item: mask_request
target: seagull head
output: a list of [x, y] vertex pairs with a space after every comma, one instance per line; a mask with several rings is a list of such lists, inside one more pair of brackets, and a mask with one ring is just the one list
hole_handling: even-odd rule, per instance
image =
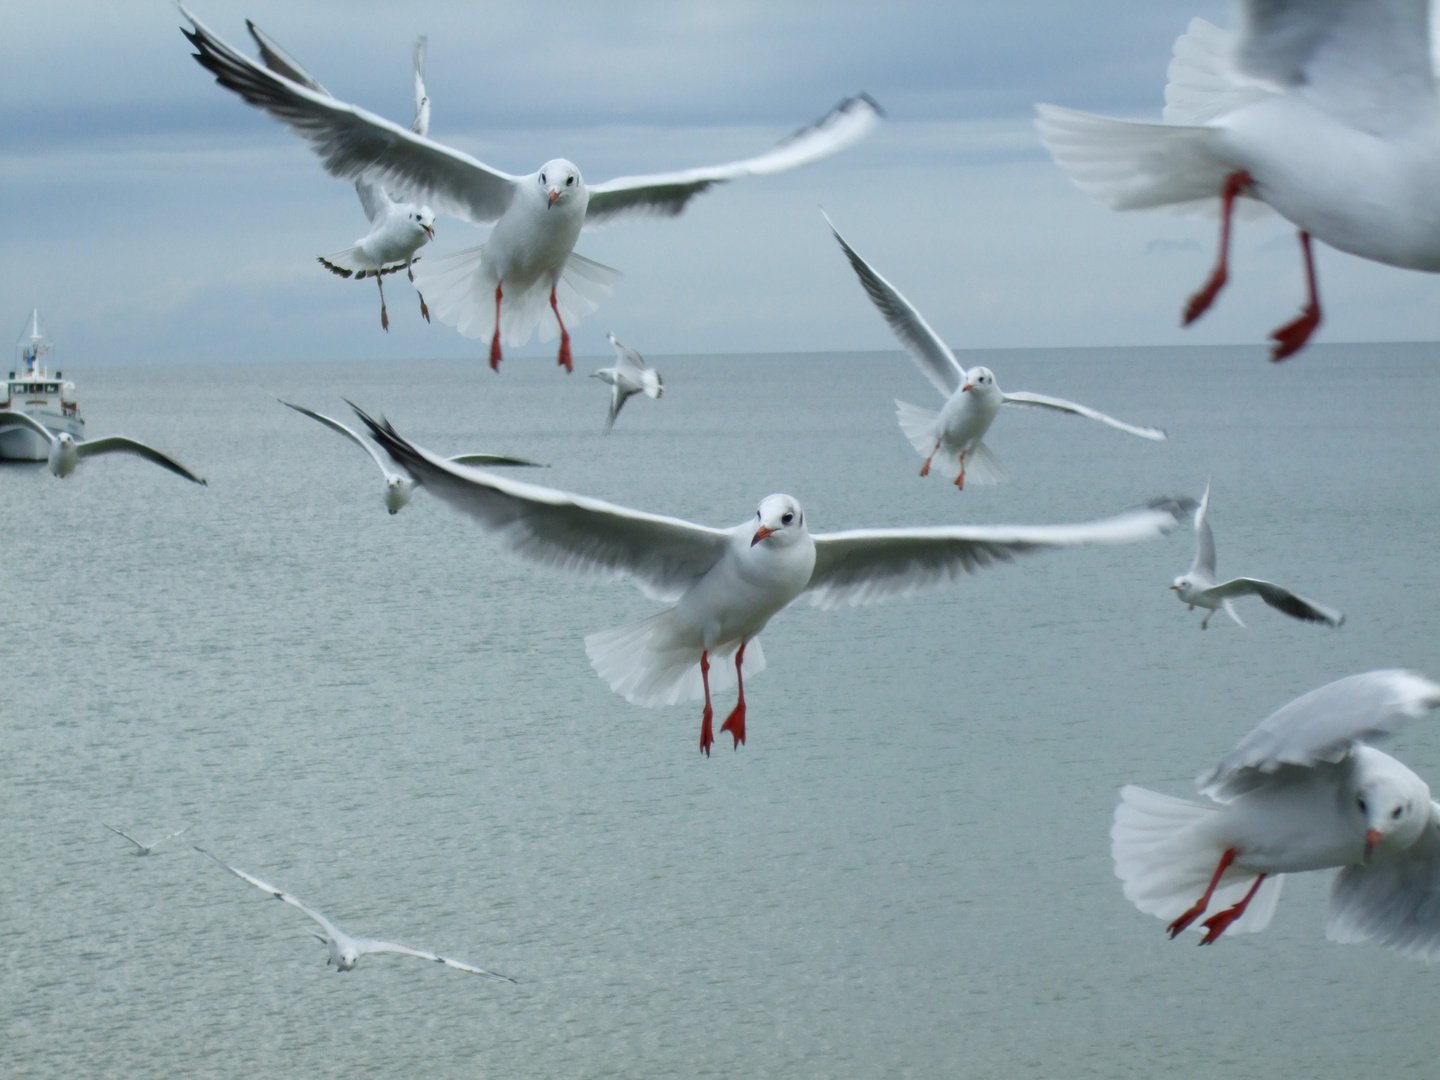
[[565, 159], [553, 159], [545, 164], [537, 175], [537, 180], [540, 192], [547, 199], [547, 208], [553, 207], [558, 203], [568, 203], [574, 201], [584, 189], [583, 181], [577, 166]]
[[427, 206], [421, 206], [410, 213], [410, 219], [426, 236], [428, 240], [434, 240], [434, 231], [435, 213]]
[[995, 379], [993, 374], [989, 369], [978, 365], [967, 373], [966, 381], [961, 388], [962, 392], [975, 392], [979, 394], [987, 394], [995, 389]]
[[1169, 589], [1176, 591], [1179, 599], [1184, 602], [1188, 602], [1188, 599], [1194, 590], [1195, 585], [1191, 578], [1187, 575], [1183, 575], [1175, 579]]
[[1383, 857], [1407, 849], [1417, 841], [1431, 818], [1431, 800], [1428, 785], [1399, 761], [1369, 747], [1361, 746], [1356, 752], [1358, 774], [1353, 797], [1357, 825], [1365, 829], [1364, 861], [1368, 863], [1375, 856]]
[[763, 499], [757, 509], [757, 527], [750, 544], [752, 548], [764, 541], [773, 545], [786, 546], [797, 541], [806, 534], [803, 511], [798, 501], [788, 495], [774, 494]]
[[385, 505], [390, 514], [394, 515], [410, 501], [414, 486], [414, 482], [395, 474], [389, 474], [386, 478], [386, 489], [384, 495]]

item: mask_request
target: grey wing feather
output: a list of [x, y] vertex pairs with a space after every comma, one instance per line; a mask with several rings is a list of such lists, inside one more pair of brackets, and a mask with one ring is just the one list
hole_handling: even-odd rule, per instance
[[528, 460], [510, 456], [480, 453], [453, 455], [448, 460], [454, 463], [474, 467], [524, 467], [547, 468], [550, 466]]
[[0, 427], [15, 424], [28, 428], [51, 442], [55, 440], [55, 435], [45, 426], [24, 412], [6, 409], [0, 411]]
[[1194, 522], [1196, 537], [1196, 555], [1191, 568], [1192, 575], [1198, 571], [1206, 580], [1213, 581], [1216, 570], [1216, 556], [1212, 529], [1208, 523], [1208, 502], [1210, 491], [1208, 480], [1205, 492], [1195, 513]]
[[621, 366], [631, 366], [642, 370], [646, 370], [646, 363], [640, 353], [622, 342], [610, 331], [607, 336], [616, 352], [617, 358]]
[[333, 96], [315, 79], [280, 45], [257, 27], [253, 21], [246, 19], [246, 27], [260, 51], [262, 60], [270, 70], [317, 93], [327, 96]]
[[320, 913], [301, 900], [263, 881], [244, 871], [227, 864], [208, 851], [197, 846], [195, 849], [237, 877], [304, 913], [322, 927], [332, 938], [339, 935], [339, 931]]
[[317, 421], [349, 439], [365, 450], [387, 477], [391, 471], [386, 462], [375, 446], [346, 425], [331, 417], [281, 399], [277, 399], [282, 404]]
[[417, 38], [414, 51], [414, 71], [416, 112], [411, 125], [411, 131], [423, 137], [428, 135], [431, 108], [424, 77], [425, 61], [428, 41], [424, 35]]
[[1197, 780], [1202, 792], [1218, 801], [1230, 801], [1285, 765], [1307, 766], [1340, 762], [1357, 742], [1367, 743], [1396, 731], [1410, 720], [1419, 719], [1440, 704], [1440, 687], [1417, 673], [1398, 669], [1383, 669], [1350, 676], [1322, 686], [1286, 704], [1261, 722], [1214, 768]]
[[176, 460], [148, 445], [124, 436], [109, 436], [76, 443], [77, 457], [84, 458], [106, 453], [129, 453], [145, 459], [197, 484], [205, 485], [206, 481]]
[[809, 164], [848, 148], [866, 136], [878, 123], [883, 114], [874, 100], [863, 94], [844, 100], [821, 119], [795, 132], [766, 153], [733, 163], [653, 175], [621, 177], [590, 186], [586, 225], [595, 225], [626, 214], [669, 216], [678, 215], [691, 198], [713, 185], [741, 177], [776, 173]]
[[1386, 858], [1344, 868], [1333, 881], [1327, 912], [1326, 935], [1330, 940], [1344, 944], [1370, 942], [1390, 948], [1403, 954], [1428, 961], [1440, 960], [1440, 805], [1430, 804], [1430, 818], [1419, 840], [1407, 850]]
[[630, 396], [632, 396], [632, 392], [624, 390], [618, 381], [612, 385], [612, 397], [603, 434], [609, 434], [619, 413]]
[[181, 31], [196, 48], [195, 61], [213, 73], [218, 83], [289, 126], [309, 142], [329, 173], [345, 180], [366, 179], [382, 184], [388, 191], [422, 197], [438, 208], [481, 225], [492, 223], [504, 213], [514, 193], [516, 178], [494, 169], [465, 154], [429, 140], [358, 107], [352, 106], [270, 71], [241, 54], [211, 32], [182, 6], [181, 10], [194, 29]]
[[373, 223], [377, 222], [384, 214], [390, 202], [381, 185], [362, 179], [355, 182], [355, 188], [365, 214], [368, 220]]
[[814, 536], [816, 562], [807, 590], [816, 605], [828, 608], [866, 604], [946, 584], [997, 562], [1013, 560], [1018, 554], [1082, 544], [1134, 542], [1158, 536], [1171, 529], [1189, 508], [1188, 500], [1160, 500], [1149, 506], [1096, 522], [1047, 526], [963, 526], [928, 528], [858, 530]]
[[496, 533], [511, 550], [532, 561], [564, 569], [632, 578], [647, 594], [659, 600], [674, 600], [718, 561], [728, 545], [729, 533], [675, 518], [652, 515], [562, 491], [516, 481], [455, 465], [407, 441], [387, 422], [377, 422], [350, 403], [377, 441], [416, 481]]
[[128, 840], [142, 851], [148, 850], [147, 845], [143, 844], [127, 833], [115, 827], [102, 822], [106, 828]]
[[1004, 404], [1042, 408], [1095, 420], [1118, 430], [1152, 441], [1164, 441], [1167, 437], [1165, 432], [1159, 428], [1136, 426], [1119, 420], [1092, 408], [1063, 399], [1027, 392], [1017, 392], [1004, 394]]
[[438, 954], [397, 943], [374, 939], [362, 939], [355, 942], [360, 953], [393, 953], [413, 956], [447, 965], [454, 968], [498, 981], [515, 982], [512, 978], [467, 964]]
[[1242, 577], [1218, 584], [1206, 590], [1209, 595], [1222, 599], [1245, 595], [1258, 595], [1269, 606], [1299, 620], [1325, 623], [1337, 628], [1344, 622], [1344, 615], [1336, 610], [1316, 603], [1285, 588], [1265, 580]]
[[893, 332], [915, 361], [920, 370], [947, 399], [956, 393], [964, 383], [966, 374], [950, 349], [902, 294], [874, 269], [852, 248], [822, 211], [826, 221], [850, 262], [866, 292]]

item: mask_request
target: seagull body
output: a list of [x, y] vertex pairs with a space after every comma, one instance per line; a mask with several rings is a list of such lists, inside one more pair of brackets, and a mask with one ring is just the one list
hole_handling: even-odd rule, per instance
[[498, 371], [502, 343], [523, 344], [538, 325], [542, 342], [560, 334], [559, 363], [573, 371], [567, 326], [595, 309], [621, 274], [573, 251], [581, 229], [626, 216], [679, 214], [693, 195], [728, 180], [783, 171], [823, 159], [858, 142], [878, 124], [879, 108], [864, 94], [846, 100], [815, 124], [799, 131], [765, 154], [728, 164], [653, 175], [623, 177], [588, 187], [575, 164], [557, 157], [529, 175], [511, 175], [258, 64], [220, 40], [182, 7], [193, 29], [184, 32], [197, 50], [196, 58], [225, 87], [288, 125], [310, 142], [332, 176], [380, 183], [480, 225], [495, 225], [485, 244], [423, 264], [417, 278], [440, 318], [470, 338], [491, 337], [490, 365]]
[[77, 441], [67, 432], [55, 433], [27, 414], [12, 410], [0, 410], [0, 424], [18, 424], [29, 428], [49, 441], [48, 466], [53, 475], [63, 478], [72, 474], [82, 459], [106, 453], [128, 453], [145, 459], [198, 484], [204, 485], [206, 481], [193, 473], [174, 459], [147, 445], [124, 436], [113, 436]]
[[1117, 210], [1204, 204], [1218, 196], [1221, 202], [1220, 251], [1209, 282], [1190, 299], [1182, 319], [1187, 326], [1208, 308], [1228, 278], [1228, 242], [1237, 197], [1265, 203], [1298, 227], [1309, 296], [1299, 317], [1273, 332], [1272, 359], [1281, 360], [1302, 348], [1321, 320], [1310, 241], [1312, 237], [1357, 256], [1404, 268], [1440, 272], [1440, 196], [1433, 179], [1440, 171], [1440, 105], [1429, 51], [1429, 0], [1353, 0], [1323, 4], [1296, 0], [1240, 0], [1240, 29], [1234, 35], [1196, 18], [1175, 45], [1163, 124], [1123, 121], [1046, 105], [1038, 106], [1041, 141], [1082, 190]]
[[106, 828], [130, 841], [138, 849], [133, 853], [137, 856], [150, 856], [159, 845], [172, 838], [179, 836], [189, 829], [189, 825], [147, 844], [142, 843], [129, 834], [113, 826], [102, 822]]
[[617, 361], [615, 365], [595, 371], [591, 377], [600, 379], [611, 387], [611, 401], [604, 432], [608, 435], [620, 410], [631, 396], [641, 393], [652, 399], [659, 399], [663, 394], [663, 381], [659, 373], [647, 366], [641, 354], [621, 342], [610, 332], [607, 336], [616, 351]]
[[[380, 469], [385, 479], [384, 503], [389, 513], [394, 516], [411, 500], [415, 486], [413, 481], [391, 469], [372, 444], [346, 425], [335, 419], [302, 406], [281, 400], [280, 403], [317, 421], [349, 439], [365, 450]], [[489, 467], [540, 467], [535, 462], [508, 456], [476, 453], [453, 456], [450, 461], [465, 465]]]
[[1217, 583], [1215, 575], [1215, 550], [1212, 530], [1207, 521], [1209, 484], [1195, 513], [1194, 521], [1197, 543], [1195, 559], [1187, 573], [1175, 579], [1171, 586], [1180, 601], [1189, 605], [1191, 611], [1197, 606], [1208, 609], [1200, 628], [1206, 630], [1210, 616], [1222, 608], [1236, 624], [1245, 627], [1231, 603], [1233, 598], [1256, 594], [1269, 606], [1302, 621], [1321, 622], [1337, 628], [1345, 621], [1342, 613], [1309, 600], [1283, 587], [1266, 580], [1244, 577]]
[[1267, 926], [1277, 905], [1284, 874], [1341, 867], [1330, 897], [1326, 936], [1340, 942], [1374, 941], [1426, 959], [1440, 958], [1440, 811], [1424, 781], [1401, 762], [1367, 744], [1440, 705], [1440, 687], [1411, 672], [1382, 669], [1338, 680], [1298, 698], [1267, 718], [1216, 767], [1198, 780], [1209, 806], [1127, 785], [1122, 791], [1111, 834], [1113, 860], [1126, 897], [1141, 911], [1168, 920], [1172, 939], [1194, 924], [1207, 910], [1222, 909], [1203, 922], [1205, 945], [1226, 933], [1260, 932]]
[[[583, 496], [501, 478], [485, 471], [457, 466], [405, 440], [388, 422], [381, 424], [355, 409], [381, 446], [421, 484], [473, 517], [522, 557], [551, 566], [632, 579], [649, 597], [674, 605], [638, 622], [586, 637], [585, 646], [593, 667], [612, 689], [636, 705], [655, 707], [704, 698], [700, 747], [708, 755], [712, 743], [711, 660], [733, 659], [739, 700], [720, 730], [731, 732], [736, 747], [745, 740], [745, 705], [742, 668], [748, 655], [752, 675], [765, 667], [758, 636], [770, 619], [804, 592], [816, 605], [830, 608], [869, 603], [953, 581], [977, 569], [1030, 551], [1081, 544], [1131, 542], [1160, 535], [1194, 504], [1167, 501], [1098, 522], [1054, 526], [968, 526], [856, 530], [822, 535], [809, 532], [800, 502], [785, 494], [770, 495], [761, 501], [753, 518], [725, 530], [621, 507]], [[719, 666], [716, 680], [727, 678], [728, 665]]]
[[[362, 207], [371, 226], [370, 232], [350, 247], [318, 258], [319, 263], [342, 278], [375, 278], [380, 292], [382, 328], [388, 331], [388, 315], [383, 293], [382, 276], [405, 269], [410, 280], [414, 281], [412, 266], [420, 248], [433, 239], [435, 215], [429, 207], [392, 199], [380, 185], [361, 178], [354, 184]], [[327, 98], [333, 96], [278, 44], [248, 19], [246, 25], [268, 69]], [[410, 130], [422, 136], [427, 136], [431, 107], [423, 76], [427, 40], [423, 36], [416, 41], [414, 56], [416, 112]], [[430, 315], [422, 293], [420, 297], [421, 313], [428, 323]]]
[[842, 237], [826, 216], [826, 220], [873, 303], [924, 374], [947, 400], [938, 413], [896, 400], [899, 426], [925, 461], [919, 475], [927, 476], [936, 457], [949, 464], [956, 487], [962, 490], [968, 473], [974, 483], [994, 484], [1008, 475], [983, 440], [1002, 406], [1032, 407], [1093, 419], [1127, 433], [1151, 440], [1165, 440], [1165, 433], [1159, 429], [1133, 426], [1090, 408], [1070, 401], [1027, 392], [1003, 393], [990, 370], [980, 365], [966, 372], [945, 343], [901, 293], [867, 263]]
[[325, 933], [314, 935], [327, 946], [330, 955], [326, 965], [333, 963], [339, 971], [351, 971], [363, 955], [375, 953], [395, 953], [419, 957], [495, 980], [511, 982], [515, 980], [447, 957], [401, 944], [375, 939], [351, 937], [338, 928], [322, 914], [299, 899], [251, 875], [224, 862], [206, 850], [196, 847], [198, 851], [237, 877], [304, 913], [321, 927]]

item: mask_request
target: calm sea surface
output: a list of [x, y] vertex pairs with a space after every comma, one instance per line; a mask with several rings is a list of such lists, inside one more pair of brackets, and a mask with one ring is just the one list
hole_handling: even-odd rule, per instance
[[[1118, 787], [1131, 780], [1178, 794], [1274, 707], [1341, 674], [1397, 664], [1440, 676], [1435, 538], [1440, 528], [1440, 348], [1322, 345], [1277, 368], [1257, 348], [975, 353], [1005, 388], [1052, 392], [1170, 432], [1160, 445], [1071, 418], [1006, 411], [989, 440], [1015, 479], [957, 494], [942, 476], [925, 479], [894, 421], [892, 397], [938, 407], [933, 391], [901, 354], [659, 358], [666, 398], [633, 400], [604, 439], [605, 387], [544, 360], [509, 359], [498, 378], [477, 362], [72, 368], [91, 436], [123, 432], [164, 447], [210, 480], [203, 489], [131, 458], [93, 460], [62, 483], [37, 466], [0, 467], [0, 539], [6, 552], [0, 697], [0, 1074], [30, 1077], [999, 1077], [1434, 1076], [1438, 970], [1373, 947], [1336, 947], [1322, 937], [1328, 873], [1291, 877], [1270, 930], [1200, 950], [1127, 904], [1111, 871], [1107, 833]], [[919, 598], [831, 613], [797, 604], [765, 631], [769, 669], [749, 684], [749, 744], [698, 754], [699, 707], [632, 708], [591, 673], [582, 637], [658, 610], [630, 585], [568, 577], [518, 561], [425, 491], [396, 518], [383, 512], [378, 471], [355, 447], [275, 402], [276, 395], [342, 416], [345, 396], [389, 416], [403, 433], [438, 452], [512, 452], [552, 464], [526, 479], [725, 527], [777, 490], [801, 499], [813, 529], [958, 522], [1059, 522], [1105, 516], [1158, 494], [1212, 492], [1220, 571], [1272, 577], [1348, 614], [1335, 633], [1244, 602], [1248, 631], [1218, 619], [1205, 633], [1166, 588], [1193, 555], [1188, 527], [1159, 542], [1038, 555]], [[337, 976], [301, 913], [269, 900], [190, 850], [191, 842], [313, 903], [351, 933], [401, 939], [514, 976], [514, 987], [392, 955]], [[1415, 724], [1396, 752], [1440, 786], [1440, 728]], [[135, 858], [102, 821], [146, 837], [190, 826], [152, 858]]]

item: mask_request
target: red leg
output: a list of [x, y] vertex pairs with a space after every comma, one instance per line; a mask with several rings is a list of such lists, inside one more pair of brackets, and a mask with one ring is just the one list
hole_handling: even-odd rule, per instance
[[959, 458], [960, 464], [960, 473], [954, 482], [957, 488], [963, 491], [966, 472], [965, 461], [968, 451], [962, 451]]
[[713, 711], [708, 681], [709, 664], [708, 659], [708, 650], [702, 652], [700, 663], [705, 699], [700, 740], [700, 747], [703, 753], [708, 757], [714, 740], [712, 730]]
[[738, 745], [745, 742], [745, 730], [746, 708], [743, 686], [742, 666], [745, 645], [743, 641], [736, 654], [736, 671], [739, 694], [737, 703], [722, 726], [722, 732], [730, 732], [734, 740], [734, 748], [738, 750]]
[[573, 373], [573, 364], [571, 354], [570, 337], [558, 310], [555, 286], [551, 288], [550, 305], [555, 314], [561, 333], [561, 339], [558, 358], [558, 363], [566, 368], [567, 372]]
[[932, 450], [930, 455], [926, 458], [919, 475], [923, 477], [927, 476], [930, 470], [931, 464], [933, 457], [938, 451], [941, 444], [941, 440], [937, 439], [935, 446]]
[[1200, 944], [1204, 945], [1212, 943], [1220, 937], [1228, 927], [1242, 915], [1268, 874], [1260, 874], [1240, 902], [1218, 913], [1205, 921], [1203, 925], [1207, 928], [1207, 933]]
[[1292, 355], [1304, 346], [1321, 321], [1321, 316], [1311, 244], [1310, 234], [1302, 230], [1299, 234], [1303, 253], [1308, 293], [1307, 303], [1298, 317], [1273, 332], [1270, 336], [1277, 342], [1272, 348], [1271, 361], [1281, 361]]
[[1172, 940], [1194, 922], [1206, 909], [1222, 875], [1235, 859], [1238, 850], [1229, 847], [1222, 855], [1210, 882], [1202, 897], [1189, 909], [1166, 928]]
[[501, 303], [503, 292], [503, 283], [497, 283], [495, 294], [495, 326], [491, 345], [489, 361], [492, 370], [498, 371], [502, 356], [501, 347], [500, 326]]
[[1182, 326], [1188, 326], [1209, 308], [1228, 279], [1228, 254], [1234, 201], [1243, 187], [1252, 181], [1250, 173], [1240, 170], [1227, 177], [1222, 193], [1221, 228], [1217, 261], [1210, 277], [1204, 287], [1190, 297], [1182, 316]]

